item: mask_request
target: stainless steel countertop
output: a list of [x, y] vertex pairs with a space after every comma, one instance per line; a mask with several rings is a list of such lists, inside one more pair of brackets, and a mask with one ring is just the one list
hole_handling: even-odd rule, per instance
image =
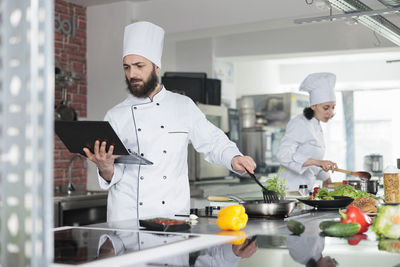
[[[300, 236], [293, 236], [286, 227], [286, 220], [274, 220], [263, 218], [258, 219], [251, 218], [243, 230], [249, 238], [255, 235], [258, 248], [257, 252], [248, 259], [240, 259], [237, 263], [229, 266], [282, 266], [289, 267], [301, 266], [294, 255], [293, 246], [300, 251], [300, 255], [308, 253], [315, 242], [323, 245], [319, 249], [320, 256], [334, 258], [342, 266], [398, 266], [398, 254], [380, 250], [379, 243], [374, 233], [370, 230], [366, 233], [367, 238], [356, 245], [351, 245], [346, 238], [320, 237], [319, 223], [324, 220], [340, 219], [337, 211], [312, 211], [311, 213], [294, 218], [305, 225], [305, 232]], [[111, 231], [111, 233], [118, 233], [122, 236], [127, 235], [131, 232], [136, 239], [130, 238], [127, 244], [141, 239], [140, 233], [154, 235], [154, 239], [159, 239], [163, 234], [167, 238], [173, 238], [172, 235], [196, 235], [200, 238], [192, 238], [173, 244], [162, 245], [153, 249], [147, 249], [122, 255], [95, 262], [91, 266], [100, 266], [110, 265], [129, 263], [135, 266], [149, 266], [145, 263], [163, 263], [164, 258], [166, 264], [170, 258], [182, 258], [189, 257], [190, 252], [194, 255], [204, 255], [201, 253], [218, 246], [226, 246], [222, 236], [219, 228], [216, 224], [216, 218], [200, 217], [197, 224], [188, 231], [183, 233], [171, 233], [148, 231], [139, 228], [137, 220], [112, 223], [106, 223], [91, 225], [81, 229], [92, 231]], [[210, 239], [215, 241], [212, 245]], [[180, 220], [186, 217], [179, 217]], [[205, 241], [210, 241], [207, 245]]]

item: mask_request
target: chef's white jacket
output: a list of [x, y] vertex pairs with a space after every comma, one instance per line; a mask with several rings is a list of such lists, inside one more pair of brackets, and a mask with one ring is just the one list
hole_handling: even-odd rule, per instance
[[319, 160], [323, 159], [325, 151], [325, 145], [323, 133], [320, 123], [317, 119], [313, 118], [309, 120], [303, 115], [301, 114], [290, 120], [286, 128], [285, 134], [280, 143], [277, 153], [277, 158], [281, 166], [279, 177], [281, 181], [286, 177], [286, 185], [288, 190], [298, 190], [300, 185], [305, 184], [311, 190], [315, 182], [316, 178], [324, 181], [329, 178], [329, 174], [319, 167], [315, 166], [303, 166], [304, 162], [311, 158]]
[[105, 120], [109, 122], [124, 144], [126, 148], [136, 152], [154, 163], [153, 165], [114, 164], [114, 175], [109, 183], [98, 174], [100, 187], [109, 191], [108, 196], [107, 221], [115, 221], [157, 216], [181, 214], [190, 214], [190, 194], [188, 174], [187, 155], [189, 140], [197, 151], [203, 153], [206, 160], [217, 164], [223, 165], [232, 170], [231, 161], [234, 156], [241, 154], [235, 144], [228, 139], [224, 132], [210, 123], [190, 98], [167, 90], [163, 88], [154, 96], [152, 101], [148, 98], [138, 98], [132, 95], [128, 96], [123, 102], [117, 105], [107, 112]]
[[288, 235], [286, 241], [290, 256], [292, 257], [292, 259], [301, 264], [306, 265], [312, 258], [316, 262], [321, 259], [324, 248], [325, 240], [323, 237], [307, 236], [303, 236], [305, 235], [300, 236]]
[[[105, 234], [100, 237], [97, 252], [98, 256], [101, 246], [109, 239], [113, 246], [115, 255], [121, 255], [162, 246], [168, 244], [185, 240], [187, 237], [180, 235], [162, 235], [150, 233], [125, 231], [117, 231], [111, 234]], [[235, 255], [232, 249], [232, 244], [222, 244], [224, 245], [215, 246], [204, 249], [200, 255], [198, 255], [193, 266], [205, 267], [203, 266], [216, 267], [236, 267], [241, 258]], [[152, 260], [150, 265], [153, 264], [157, 266], [189, 266], [189, 253], [185, 254], [179, 254], [159, 259], [155, 257], [156, 259]]]

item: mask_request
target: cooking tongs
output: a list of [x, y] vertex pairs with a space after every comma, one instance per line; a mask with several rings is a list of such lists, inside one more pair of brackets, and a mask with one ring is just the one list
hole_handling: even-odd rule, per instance
[[271, 190], [266, 189], [256, 177], [255, 175], [251, 173], [246, 169], [245, 169], [246, 171], [249, 175], [262, 189], [264, 203], [268, 203], [279, 202], [279, 199], [276, 192]]

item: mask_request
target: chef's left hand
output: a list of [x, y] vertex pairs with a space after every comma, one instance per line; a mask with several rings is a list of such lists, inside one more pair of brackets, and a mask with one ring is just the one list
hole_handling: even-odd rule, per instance
[[246, 169], [247, 170], [253, 174], [254, 174], [254, 169], [256, 168], [256, 164], [252, 158], [248, 156], [238, 156], [240, 155], [233, 157], [231, 162], [232, 168], [236, 171], [240, 172], [247, 173]]
[[249, 244], [245, 243], [241, 245], [232, 245], [232, 249], [234, 254], [239, 257], [244, 258], [248, 258], [250, 257], [257, 251], [258, 247], [255, 240]]

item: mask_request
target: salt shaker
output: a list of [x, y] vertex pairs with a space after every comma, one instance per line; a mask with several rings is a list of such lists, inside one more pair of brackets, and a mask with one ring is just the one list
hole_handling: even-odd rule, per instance
[[299, 191], [301, 195], [305, 197], [309, 196], [309, 193], [308, 186], [304, 184], [303, 185], [299, 185]]

